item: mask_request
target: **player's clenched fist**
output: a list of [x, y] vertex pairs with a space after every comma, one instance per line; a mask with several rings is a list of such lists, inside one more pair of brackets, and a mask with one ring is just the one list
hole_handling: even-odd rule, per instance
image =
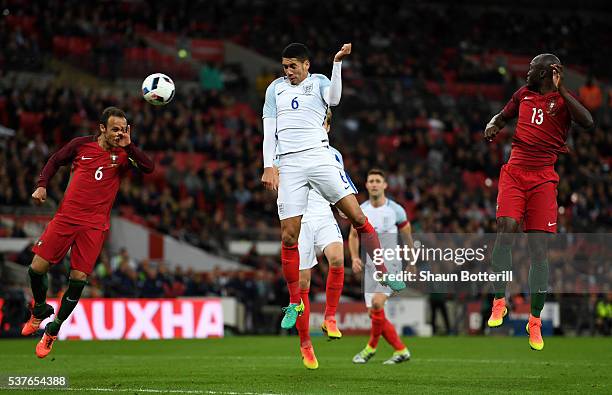
[[498, 133], [499, 133], [500, 129], [497, 125], [491, 123], [486, 126], [486, 128], [484, 132], [484, 138], [488, 141], [489, 141], [493, 140]]
[[264, 189], [277, 191], [279, 184], [279, 179], [278, 170], [273, 167], [266, 167], [264, 171], [261, 181], [265, 188]]
[[38, 187], [34, 192], [32, 195], [35, 204], [39, 205], [45, 202], [47, 196], [46, 189], [47, 188], [42, 187]]
[[339, 62], [343, 60], [344, 57], [351, 53], [352, 43], [348, 43], [343, 45], [339, 52], [335, 55], [334, 60], [335, 62]]

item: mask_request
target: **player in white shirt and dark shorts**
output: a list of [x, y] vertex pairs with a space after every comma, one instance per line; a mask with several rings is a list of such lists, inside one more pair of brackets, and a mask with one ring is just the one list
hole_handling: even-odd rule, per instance
[[[368, 172], [366, 183], [369, 199], [365, 202], [361, 206], [373, 225], [381, 240], [383, 247], [391, 249], [395, 249], [399, 240], [397, 236], [401, 235], [402, 241], [410, 247], [413, 245], [411, 233], [411, 226], [403, 207], [385, 196], [387, 185], [384, 172], [379, 169], [373, 169]], [[385, 338], [395, 351], [390, 359], [386, 360], [383, 364], [395, 364], [410, 360], [410, 353], [399, 337], [394, 326], [385, 316], [384, 305], [394, 291], [389, 287], [373, 290], [366, 286], [364, 296], [371, 320], [371, 333], [369, 341], [365, 348], [352, 358], [354, 363], [365, 363], [375, 355], [377, 346], [381, 335]], [[373, 284], [374, 272], [379, 269], [370, 262], [363, 263], [359, 253], [359, 238], [357, 232], [353, 227], [349, 236], [349, 250], [352, 260], [352, 268], [354, 273], [359, 273], [363, 271], [366, 278], [366, 284]], [[398, 273], [403, 269], [401, 260], [391, 261], [387, 259], [386, 263], [389, 273]]]
[[[364, 249], [372, 256], [372, 251], [381, 246], [376, 233], [359, 206], [342, 167], [335, 159], [329, 145], [327, 135], [323, 126], [328, 107], [338, 105], [341, 95], [341, 62], [351, 51], [351, 44], [344, 44], [334, 58], [331, 81], [322, 74], [309, 74], [310, 55], [306, 45], [294, 43], [283, 49], [282, 60], [285, 76], [272, 82], [267, 89], [263, 112], [264, 137], [263, 142], [263, 155], [264, 171], [262, 182], [267, 190], [278, 190], [277, 202], [282, 234], [281, 257], [283, 273], [288, 285], [290, 300], [281, 323], [281, 328], [288, 329], [294, 326], [298, 316], [304, 309], [299, 290], [299, 258], [298, 243], [302, 217], [307, 209], [309, 190], [315, 190], [328, 202], [343, 212], [352, 224], [363, 237]], [[388, 285], [397, 290], [404, 288], [405, 283], [388, 281]], [[273, 166], [276, 155], [279, 160], [278, 173]], [[381, 263], [380, 268], [385, 273], [386, 267]], [[332, 323], [324, 322], [325, 327]]]

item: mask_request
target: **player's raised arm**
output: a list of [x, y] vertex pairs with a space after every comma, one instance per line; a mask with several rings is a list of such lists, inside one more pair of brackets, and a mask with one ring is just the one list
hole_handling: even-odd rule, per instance
[[130, 124], [127, 127], [127, 132], [122, 134], [118, 138], [118, 142], [119, 146], [123, 147], [127, 154], [129, 159], [133, 166], [137, 168], [146, 174], [154, 172], [155, 165], [152, 159], [142, 151], [133, 143], [131, 141]]
[[563, 66], [559, 64], [550, 65], [553, 70], [553, 83], [561, 96], [562, 96], [566, 103], [571, 116], [572, 120], [581, 126], [586, 129], [590, 129], [594, 126], [594, 122], [591, 113], [572, 95], [568, 91], [564, 84], [564, 73]]
[[334, 61], [332, 71], [331, 82], [329, 86], [324, 88], [323, 97], [326, 103], [330, 106], [335, 106], [339, 104], [341, 96], [342, 90], [341, 69], [342, 61], [347, 55], [351, 53], [352, 46], [351, 42], [343, 45], [339, 52], [334, 57]]
[[56, 173], [59, 168], [72, 162], [76, 154], [78, 146], [82, 143], [82, 138], [76, 138], [72, 140], [59, 150], [54, 153], [49, 159], [42, 170], [37, 183], [37, 188], [32, 195], [35, 204], [41, 204], [45, 202], [47, 196], [46, 191], [47, 184]]
[[267, 190], [278, 190], [279, 180], [279, 176], [273, 165], [276, 152], [276, 144], [277, 114], [276, 99], [274, 89], [275, 81], [267, 87], [265, 100], [263, 108], [263, 130], [264, 134], [263, 143], [263, 160], [264, 172], [261, 179], [262, 183]]

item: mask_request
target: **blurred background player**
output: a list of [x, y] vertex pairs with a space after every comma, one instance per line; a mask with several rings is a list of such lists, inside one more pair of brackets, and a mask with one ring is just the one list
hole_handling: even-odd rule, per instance
[[[298, 243], [302, 217], [306, 209], [309, 190], [314, 189], [327, 201], [343, 212], [360, 234], [368, 235], [366, 250], [371, 251], [380, 246], [376, 233], [361, 210], [342, 168], [328, 148], [329, 142], [323, 126], [328, 106], [339, 105], [342, 90], [341, 73], [341, 62], [351, 51], [351, 44], [344, 44], [334, 57], [331, 81], [325, 75], [309, 73], [310, 55], [308, 48], [304, 44], [292, 43], [283, 50], [282, 61], [285, 76], [275, 80], [268, 86], [263, 110], [263, 125], [264, 129], [263, 150], [264, 173], [261, 181], [267, 190], [278, 190], [277, 204], [282, 236], [281, 258], [283, 273], [288, 286], [290, 301], [281, 324], [281, 328], [288, 329], [293, 327], [299, 314], [303, 313], [304, 305], [300, 299], [299, 282], [299, 258]], [[276, 153], [280, 157], [278, 173], [273, 166]], [[399, 289], [406, 286], [401, 282], [395, 282], [389, 286]]]
[[[531, 312], [526, 330], [529, 334], [529, 344], [533, 350], [543, 350], [544, 344], [541, 334], [541, 323], [540, 314], [544, 306], [548, 285], [547, 236], [542, 234], [557, 233], [557, 186], [560, 178], [553, 168], [559, 154], [568, 152], [566, 141], [572, 120], [584, 128], [593, 128], [593, 120], [589, 111], [565, 88], [563, 68], [559, 59], [554, 54], [540, 54], [530, 62], [526, 85], [517, 90], [499, 114], [495, 115], [487, 125], [483, 136], [491, 141], [507, 123], [518, 116], [510, 158], [501, 168], [497, 201], [497, 237], [492, 256], [492, 267], [495, 272], [511, 271], [512, 261], [511, 247], [520, 222], [528, 234], [528, 245], [531, 262], [528, 281], [531, 294]], [[488, 325], [492, 327], [500, 326], [507, 311], [505, 298], [506, 282], [495, 282], [495, 297]]]
[[[397, 236], [398, 232], [403, 242], [412, 248], [411, 226], [403, 207], [385, 196], [387, 185], [384, 172], [379, 169], [373, 169], [368, 172], [366, 183], [369, 199], [360, 206], [368, 217], [382, 241], [384, 247], [395, 249], [398, 241]], [[394, 326], [385, 316], [384, 306], [392, 291], [389, 287], [383, 292], [371, 292], [366, 288], [363, 293], [371, 320], [371, 332], [369, 341], [365, 348], [353, 357], [353, 363], [365, 363], [375, 355], [379, 339], [381, 334], [394, 349], [392, 357], [385, 361], [384, 364], [395, 364], [410, 360], [410, 353], [399, 337]], [[359, 255], [359, 236], [355, 229], [351, 228], [349, 239], [349, 250], [352, 262], [352, 268], [355, 273], [364, 272], [364, 264]], [[401, 261], [386, 261], [389, 272], [396, 273], [401, 270]], [[374, 265], [366, 264], [365, 271], [366, 281], [372, 281], [375, 269]]]
[[122, 178], [127, 172], [130, 163], [145, 173], [151, 173], [155, 167], [153, 161], [132, 143], [125, 113], [116, 107], [109, 107], [104, 110], [100, 119], [99, 132], [95, 135], [74, 138], [52, 156], [45, 165], [39, 177], [38, 187], [32, 195], [35, 203], [43, 204], [47, 197], [46, 186], [61, 166], [72, 163], [72, 175], [63, 199], [55, 215], [33, 247], [34, 257], [28, 271], [35, 303], [29, 320], [23, 328], [22, 335], [28, 336], [36, 332], [42, 321], [54, 313], [52, 306], [46, 303], [47, 286], [47, 275], [50, 265], [61, 261], [71, 248], [69, 285], [63, 296], [55, 319], [46, 326], [44, 335], [36, 347], [36, 355], [42, 359], [50, 352], [62, 324], [69, 316], [77, 304], [102, 248], [110, 226], [110, 213]]
[[[300, 268], [299, 277], [300, 295], [305, 307], [303, 314], [298, 317], [296, 325], [299, 334], [301, 351], [304, 365], [310, 369], [316, 369], [318, 365], [310, 337], [309, 319], [310, 315], [310, 305], [309, 298], [311, 274], [312, 268], [317, 265], [317, 254], [324, 254], [329, 264], [329, 269], [326, 284], [326, 304], [323, 323], [321, 328], [330, 340], [340, 339], [343, 333], [338, 329], [335, 317], [344, 282], [344, 252], [342, 235], [329, 203], [316, 190], [311, 189], [308, 194], [308, 205], [301, 222], [301, 230], [299, 238]], [[342, 156], [337, 150], [330, 146], [329, 148], [340, 164], [344, 167]], [[330, 128], [332, 113], [328, 108], [325, 126], [328, 133]], [[345, 174], [353, 192], [357, 192], [349, 177]]]

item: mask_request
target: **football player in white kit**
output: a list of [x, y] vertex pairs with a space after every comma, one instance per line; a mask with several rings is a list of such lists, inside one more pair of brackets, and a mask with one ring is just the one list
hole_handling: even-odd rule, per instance
[[[334, 106], [339, 103], [341, 95], [341, 62], [351, 51], [351, 44], [344, 44], [334, 58], [331, 81], [322, 74], [309, 74], [310, 55], [306, 45], [294, 43], [283, 49], [282, 60], [285, 76], [274, 80], [267, 89], [263, 112], [263, 125], [264, 129], [263, 150], [264, 173], [261, 180], [267, 190], [278, 190], [277, 202], [282, 234], [281, 257], [283, 273], [288, 285], [290, 300], [281, 323], [281, 328], [288, 329], [294, 326], [298, 316], [304, 309], [299, 290], [299, 258], [298, 243], [302, 217], [306, 210], [309, 190], [314, 189], [327, 201], [343, 212], [355, 228], [363, 237], [365, 249], [371, 257], [375, 249], [380, 248], [380, 243], [374, 229], [359, 206], [341, 165], [336, 161], [329, 147], [327, 135], [323, 126], [328, 106]], [[403, 282], [387, 281], [388, 285], [398, 291], [406, 286]], [[277, 153], [279, 158], [278, 173], [274, 167], [274, 160]], [[380, 270], [386, 272], [385, 266], [381, 263]]]
[[[329, 269], [326, 284], [326, 304], [323, 323], [321, 328], [330, 340], [339, 339], [343, 336], [336, 324], [335, 315], [344, 284], [344, 255], [343, 240], [341, 232], [330, 205], [316, 190], [310, 189], [308, 196], [308, 205], [301, 222], [301, 229], [298, 243], [300, 258], [299, 286], [301, 299], [305, 306], [303, 314], [298, 317], [296, 324], [300, 341], [300, 349], [304, 366], [309, 369], [318, 369], [318, 364], [310, 337], [310, 330], [309, 326], [310, 310], [309, 296], [311, 275], [311, 269], [318, 264], [317, 254], [324, 254], [329, 264]], [[338, 162], [344, 167], [342, 156], [337, 150], [330, 146], [329, 148]], [[324, 128], [329, 132], [331, 121], [331, 110], [328, 110]], [[345, 176], [349, 182], [353, 193], [357, 192], [348, 175], [345, 172]]]
[[[379, 169], [373, 169], [368, 172], [366, 183], [369, 199], [365, 202], [361, 206], [379, 235], [385, 247], [394, 249], [398, 241], [397, 235], [398, 230], [403, 242], [412, 248], [413, 244], [411, 233], [411, 226], [403, 207], [385, 196], [387, 185], [384, 172]], [[365, 363], [375, 355], [379, 339], [381, 334], [395, 350], [391, 358], [385, 361], [384, 364], [395, 364], [410, 360], [410, 353], [399, 337], [394, 326], [385, 316], [384, 306], [387, 300], [392, 293], [392, 289], [387, 288], [376, 293], [366, 289], [364, 293], [365, 300], [371, 320], [371, 332], [369, 341], [365, 348], [353, 357], [353, 363]], [[369, 281], [373, 281], [374, 272], [377, 268], [369, 262], [364, 266], [359, 254], [359, 238], [356, 230], [352, 228], [349, 237], [349, 250], [352, 262], [352, 268], [355, 273], [363, 272]], [[396, 273], [401, 270], [401, 260], [386, 261], [389, 272]]]

